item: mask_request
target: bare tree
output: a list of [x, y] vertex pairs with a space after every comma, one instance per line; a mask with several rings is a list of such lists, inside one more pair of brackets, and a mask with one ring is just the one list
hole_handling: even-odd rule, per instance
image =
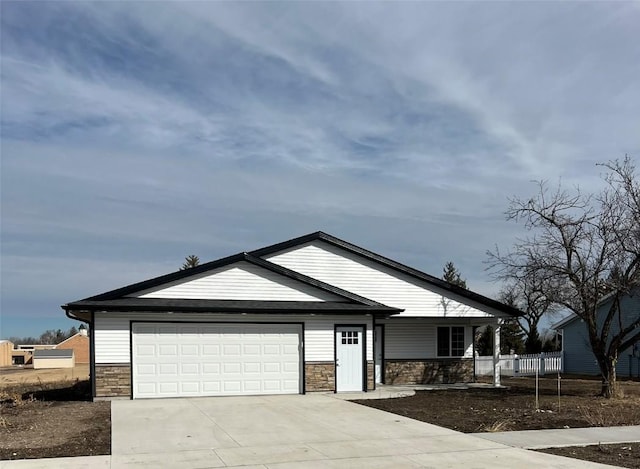
[[[502, 253], [497, 249], [488, 253], [495, 277], [505, 280], [524, 281], [532, 276], [540, 280], [542, 295], [555, 304], [568, 309], [584, 321], [588, 334], [590, 346], [598, 363], [602, 378], [602, 395], [609, 398], [620, 395], [615, 369], [619, 354], [640, 339], [640, 314], [621, 314], [620, 301], [624, 295], [631, 295], [640, 282], [640, 188], [632, 161], [628, 156], [622, 161], [617, 160], [601, 165], [607, 171], [604, 175], [605, 188], [598, 194], [584, 194], [577, 188], [570, 192], [560, 187], [552, 191], [546, 182], [540, 182], [537, 195], [528, 200], [513, 198], [507, 212], [508, 219], [523, 223], [530, 236], [517, 240], [510, 252]], [[599, 314], [600, 307], [606, 309]]]
[[517, 308], [524, 313], [518, 320], [518, 324], [525, 336], [524, 344], [526, 353], [541, 353], [543, 342], [540, 336], [539, 323], [543, 316], [552, 316], [558, 312], [559, 306], [552, 301], [545, 293], [546, 289], [543, 280], [537, 277], [534, 271], [522, 278], [516, 277], [509, 279], [500, 292], [499, 298], [503, 303], [511, 305]]

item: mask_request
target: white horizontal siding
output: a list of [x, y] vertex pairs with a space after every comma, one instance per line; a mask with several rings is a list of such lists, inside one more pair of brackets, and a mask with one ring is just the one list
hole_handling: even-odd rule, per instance
[[366, 324], [366, 360], [373, 360], [373, 338], [372, 323], [370, 318], [358, 317], [335, 317], [317, 316], [309, 320], [309, 318], [305, 319], [305, 361], [334, 361], [334, 325]]
[[415, 316], [430, 317], [473, 317], [486, 318], [498, 313], [490, 310], [482, 305], [471, 305], [460, 302], [465, 300], [445, 296], [447, 292], [438, 290], [425, 282], [321, 241], [315, 241], [266, 256], [269, 261], [389, 306], [400, 308], [406, 310], [395, 317]]
[[235, 264], [174, 282], [155, 288], [135, 293], [128, 296], [147, 298], [215, 299], [242, 300], [289, 301], [345, 301], [341, 297], [287, 277], [282, 276], [256, 265], [242, 261]]
[[129, 318], [121, 315], [114, 317], [97, 314], [95, 318], [94, 327], [95, 355], [95, 364], [122, 363], [130, 363], [130, 341]]
[[169, 315], [162, 313], [135, 313], [97, 313], [94, 326], [95, 342], [95, 356], [97, 364], [118, 363], [130, 363], [130, 321], [149, 321], [160, 322], [165, 321], [220, 322], [275, 322], [304, 323], [304, 341], [305, 361], [334, 361], [334, 324], [366, 324], [366, 354], [367, 360], [373, 360], [373, 344], [372, 321], [370, 317], [358, 316], [334, 316], [284, 315], [271, 314], [267, 315], [213, 314], [206, 314], [190, 313]]
[[[384, 324], [384, 359], [391, 359], [404, 360], [413, 359], [437, 359], [437, 327], [439, 326], [432, 323], [425, 322], [394, 320], [392, 319], [381, 323]], [[473, 358], [472, 326], [463, 326], [465, 329], [465, 351], [464, 358]], [[460, 324], [443, 324], [438, 325], [445, 326], [460, 326]]]

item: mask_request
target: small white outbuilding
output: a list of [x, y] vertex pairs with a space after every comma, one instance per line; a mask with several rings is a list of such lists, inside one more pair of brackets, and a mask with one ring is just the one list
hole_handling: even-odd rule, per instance
[[47, 350], [34, 350], [33, 357], [33, 369], [56, 368], [73, 368], [75, 365], [75, 357], [73, 349], [49, 349]]

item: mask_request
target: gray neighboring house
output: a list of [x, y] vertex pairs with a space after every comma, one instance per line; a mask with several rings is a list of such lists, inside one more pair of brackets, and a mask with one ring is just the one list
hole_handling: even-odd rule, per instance
[[[561, 331], [564, 356], [564, 372], [569, 373], [591, 375], [600, 375], [600, 370], [590, 346], [587, 327], [584, 321], [575, 315], [572, 314], [553, 326], [553, 330]], [[622, 377], [630, 376], [630, 364], [631, 366], [631, 376], [636, 377], [640, 375], [640, 341], [620, 353], [616, 368], [617, 376]], [[631, 294], [622, 298], [621, 305], [623, 320], [623, 326], [627, 326], [640, 317], [640, 286]], [[605, 315], [611, 305], [612, 297], [605, 297], [599, 305], [598, 313], [600, 324], [604, 319]], [[620, 329], [619, 324], [614, 320], [610, 336], [615, 335]]]

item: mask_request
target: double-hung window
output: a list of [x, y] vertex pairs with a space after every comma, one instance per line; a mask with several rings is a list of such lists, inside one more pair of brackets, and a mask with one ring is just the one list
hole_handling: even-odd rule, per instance
[[460, 326], [447, 326], [443, 327], [437, 327], [437, 357], [462, 357], [464, 354], [465, 343], [464, 338], [464, 327]]

